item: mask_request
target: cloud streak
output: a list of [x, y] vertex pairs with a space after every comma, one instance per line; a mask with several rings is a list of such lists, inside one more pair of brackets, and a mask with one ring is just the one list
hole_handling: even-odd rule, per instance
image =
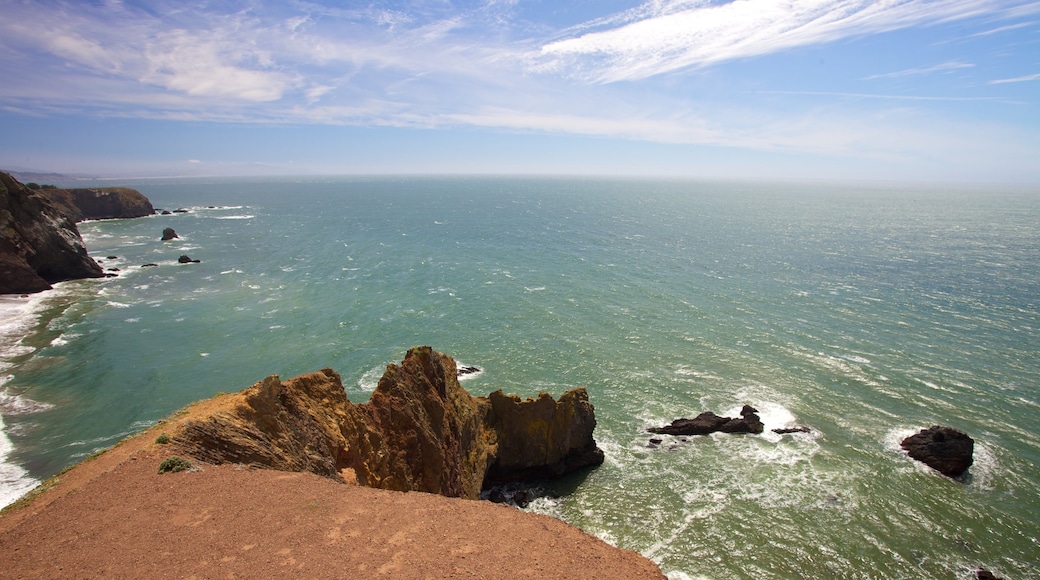
[[647, 3], [642, 10], [631, 12], [628, 21], [607, 23], [609, 28], [547, 43], [541, 47], [536, 69], [572, 74], [593, 82], [633, 81], [684, 69], [699, 68], [730, 60], [753, 57], [790, 49], [901, 29], [1008, 12], [1012, 8], [994, 0], [894, 0], [886, 2], [871, 0], [738, 0], [722, 4], [684, 0], [665, 0]]

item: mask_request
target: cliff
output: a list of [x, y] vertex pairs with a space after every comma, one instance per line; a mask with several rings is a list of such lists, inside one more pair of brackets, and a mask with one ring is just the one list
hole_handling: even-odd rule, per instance
[[147, 197], [134, 189], [122, 187], [103, 188], [53, 189], [39, 191], [61, 207], [69, 218], [76, 222], [92, 219], [114, 219], [142, 217], [154, 214], [155, 211]]
[[89, 257], [75, 223], [59, 208], [40, 192], [28, 189], [8, 174], [0, 172], [0, 293], [29, 293], [50, 289], [52, 283], [71, 279], [100, 277], [104, 275], [100, 266]]
[[402, 491], [423, 491], [447, 496], [477, 499], [484, 485], [501, 481], [550, 477], [602, 463], [604, 457], [591, 436], [595, 427], [594, 410], [584, 389], [571, 389], [555, 401], [547, 393], [526, 401], [498, 392], [488, 398], [471, 396], [458, 382], [455, 360], [428, 347], [411, 348], [400, 365], [389, 365], [368, 403], [354, 404], [347, 400], [339, 374], [329, 368], [283, 382], [274, 374], [244, 391], [214, 399], [205, 413], [193, 413], [190, 419], [172, 422], [169, 428], [174, 450], [210, 464], [239, 463], [289, 471], [307, 471], [330, 478], [355, 480], [363, 486]]

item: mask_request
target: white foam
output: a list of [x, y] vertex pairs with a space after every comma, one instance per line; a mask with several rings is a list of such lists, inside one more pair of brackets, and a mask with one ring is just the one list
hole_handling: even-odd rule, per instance
[[358, 387], [363, 391], [368, 392], [372, 392], [376, 389], [379, 380], [383, 375], [386, 369], [386, 364], [379, 366], [377, 366], [365, 372], [358, 381]]
[[[480, 376], [484, 374], [484, 370], [478, 367], [474, 367], [479, 369], [477, 371], [459, 376], [458, 379], [460, 381], [467, 381]], [[460, 361], [456, 361], [456, 365], [459, 369], [472, 366], [474, 365], [469, 365]]]
[[215, 216], [215, 219], [224, 220], [241, 220], [252, 219], [256, 216], [249, 214], [243, 214], [241, 215], [219, 216]]
[[4, 432], [3, 416], [0, 414], [0, 508], [7, 506], [38, 485], [39, 481], [29, 476], [27, 472], [20, 466], [8, 462], [9, 456], [13, 449], [13, 445]]
[[[48, 410], [54, 407], [52, 404], [35, 401], [23, 396], [10, 393], [7, 389], [0, 390], [0, 415], [24, 415]], [[0, 377], [0, 386], [12, 377], [9, 375], [5, 377]]]

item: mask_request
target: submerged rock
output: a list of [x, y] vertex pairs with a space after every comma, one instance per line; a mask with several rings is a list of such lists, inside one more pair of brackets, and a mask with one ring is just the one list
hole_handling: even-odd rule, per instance
[[775, 428], [771, 430], [774, 433], [780, 434], [803, 433], [807, 433], [812, 432], [810, 428], [806, 426], [795, 426], [797, 427]]
[[908, 452], [910, 457], [927, 465], [947, 476], [953, 478], [960, 476], [973, 464], [973, 451], [974, 443], [973, 439], [963, 432], [950, 427], [940, 426], [933, 426], [905, 439], [901, 442], [901, 447]]
[[459, 385], [455, 360], [424, 346], [410, 349], [400, 365], [389, 364], [368, 403], [354, 404], [346, 398], [340, 376], [329, 368], [283, 382], [274, 374], [240, 393], [217, 399], [206, 416], [188, 419], [172, 428], [172, 442], [185, 454], [208, 463], [242, 463], [293, 471], [308, 471], [336, 479], [350, 471], [360, 485], [403, 491], [420, 491], [477, 500], [483, 487], [491, 482], [555, 476], [604, 461], [592, 437], [595, 421], [593, 408], [584, 389], [571, 389], [556, 401], [543, 392], [537, 399], [520, 400], [499, 391], [488, 398], [474, 397]]
[[748, 405], [744, 405], [740, 413], [740, 418], [721, 417], [710, 411], [702, 413], [693, 419], [684, 418], [676, 419], [670, 424], [663, 427], [651, 427], [647, 431], [657, 434], [680, 435], [705, 435], [716, 432], [735, 433], [762, 433], [764, 428], [756, 409]]
[[198, 259], [193, 259], [186, 255], [182, 255], [178, 258], [178, 262], [182, 264], [191, 263], [199, 263], [202, 261]]

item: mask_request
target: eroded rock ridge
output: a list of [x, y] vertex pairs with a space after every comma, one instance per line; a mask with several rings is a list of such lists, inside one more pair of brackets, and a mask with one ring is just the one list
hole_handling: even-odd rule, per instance
[[477, 499], [484, 484], [555, 476], [604, 462], [592, 436], [596, 424], [593, 407], [584, 388], [571, 389], [556, 400], [544, 392], [536, 399], [522, 400], [499, 391], [488, 397], [473, 397], [459, 384], [455, 360], [428, 347], [411, 348], [400, 365], [389, 364], [368, 403], [354, 404], [347, 399], [340, 376], [330, 368], [282, 381], [274, 374], [239, 393], [223, 396], [204, 404], [204, 413], [192, 413], [171, 425], [173, 444], [182, 452], [209, 463], [241, 463], [292, 471], [308, 471], [329, 477], [355, 477], [360, 485], [402, 491], [423, 491], [453, 497]]

